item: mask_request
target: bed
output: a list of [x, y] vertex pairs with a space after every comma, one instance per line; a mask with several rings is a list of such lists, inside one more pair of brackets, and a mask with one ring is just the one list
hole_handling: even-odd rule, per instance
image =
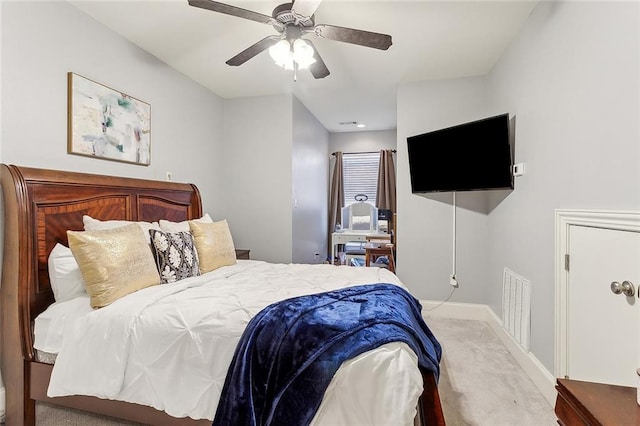
[[[141, 423], [159, 425], [188, 425], [211, 424], [211, 420], [172, 416], [165, 412], [146, 405], [82, 395], [58, 397], [48, 397], [47, 392], [53, 368], [51, 364], [39, 362], [34, 347], [34, 320], [54, 303], [48, 272], [48, 256], [57, 243], [68, 245], [66, 230], [83, 230], [83, 214], [104, 220], [155, 221], [162, 219], [177, 222], [202, 217], [202, 208], [200, 195], [195, 185], [20, 167], [11, 165], [1, 165], [0, 170], [5, 210], [4, 252], [0, 306], [1, 314], [1, 368], [7, 396], [6, 421], [8, 425], [34, 425], [36, 401], [98, 413]], [[419, 400], [417, 420], [423, 424], [445, 424], [435, 378], [431, 372], [421, 370], [423, 390]], [[239, 263], [238, 268], [243, 269], [274, 267], [262, 262]]]

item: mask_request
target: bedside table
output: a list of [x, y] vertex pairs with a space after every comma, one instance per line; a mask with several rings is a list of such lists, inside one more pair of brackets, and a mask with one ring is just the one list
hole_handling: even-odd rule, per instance
[[607, 425], [640, 425], [640, 408], [636, 401], [636, 388], [588, 382], [566, 379], [557, 379], [556, 388], [558, 392], [555, 409], [559, 425], [588, 425], [592, 426]]
[[237, 259], [250, 260], [250, 250], [248, 249], [235, 249]]

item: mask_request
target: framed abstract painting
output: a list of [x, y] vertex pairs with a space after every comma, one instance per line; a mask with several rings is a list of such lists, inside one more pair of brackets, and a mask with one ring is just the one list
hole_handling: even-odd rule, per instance
[[150, 104], [69, 71], [68, 76], [68, 153], [147, 166], [150, 164], [151, 151], [150, 124]]

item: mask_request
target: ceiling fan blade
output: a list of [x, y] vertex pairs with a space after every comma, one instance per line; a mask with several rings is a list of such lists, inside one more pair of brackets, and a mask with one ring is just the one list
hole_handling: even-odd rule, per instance
[[296, 0], [293, 2], [292, 11], [297, 15], [305, 17], [311, 17], [315, 12], [322, 1], [323, 0]]
[[390, 35], [377, 33], [349, 28], [321, 24], [315, 26], [314, 29], [315, 34], [320, 37], [329, 39], [383, 50], [387, 50], [392, 44], [392, 38]]
[[309, 66], [309, 69], [315, 79], [319, 79], [328, 76], [330, 72], [327, 67], [314, 44], [310, 40], [305, 40], [313, 47], [314, 51], [314, 56], [315, 62]]
[[258, 54], [262, 52], [267, 49], [281, 40], [281, 36], [271, 35], [273, 36], [268, 36], [249, 47], [227, 61], [225, 63], [231, 66], [237, 66], [241, 65]]
[[226, 14], [266, 24], [272, 24], [275, 20], [270, 16], [248, 10], [212, 0], [188, 0], [189, 5], [200, 8], [212, 11]]

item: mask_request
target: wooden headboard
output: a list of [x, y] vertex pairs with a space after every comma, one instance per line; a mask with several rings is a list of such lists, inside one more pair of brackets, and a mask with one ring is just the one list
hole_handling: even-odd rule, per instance
[[1, 293], [2, 376], [8, 383], [17, 362], [34, 360], [32, 336], [32, 321], [54, 301], [48, 274], [48, 255], [57, 242], [68, 245], [66, 230], [83, 230], [83, 214], [102, 220], [157, 221], [161, 219], [180, 221], [196, 218], [202, 215], [201, 197], [196, 185], [31, 168], [1, 164], [0, 177], [4, 199], [4, 245]]

